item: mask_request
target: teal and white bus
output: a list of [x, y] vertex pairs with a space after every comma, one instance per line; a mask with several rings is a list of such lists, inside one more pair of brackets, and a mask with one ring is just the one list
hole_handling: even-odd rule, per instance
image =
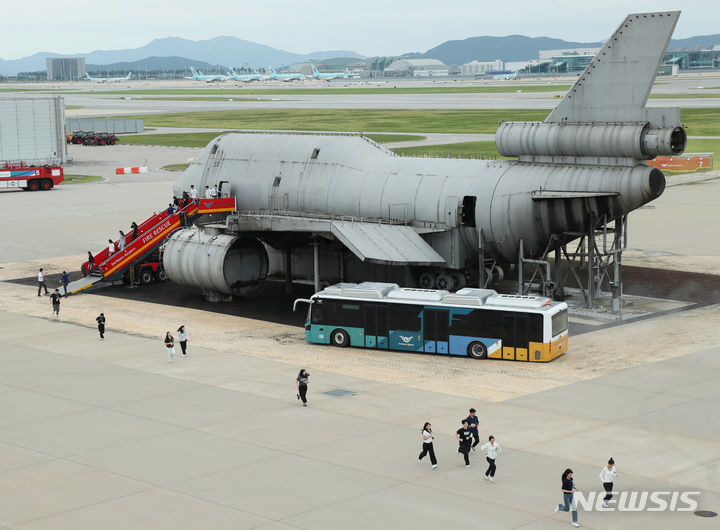
[[568, 304], [541, 297], [499, 294], [489, 289], [465, 288], [453, 293], [442, 290], [402, 288], [395, 284], [372, 282], [358, 283], [342, 283], [328, 287], [307, 299], [297, 299], [294, 304], [309, 303], [309, 310], [305, 327], [307, 340], [312, 343], [329, 344], [340, 347], [352, 346], [414, 352], [427, 352], [484, 359], [485, 358], [540, 362], [551, 361], [568, 350]]

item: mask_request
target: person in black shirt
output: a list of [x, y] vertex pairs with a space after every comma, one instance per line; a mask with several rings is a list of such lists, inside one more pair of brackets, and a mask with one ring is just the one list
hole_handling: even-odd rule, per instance
[[53, 313], [59, 318], [60, 302], [62, 296], [59, 291], [60, 290], [56, 288], [54, 292], [50, 295], [53, 311]]
[[469, 459], [469, 455], [471, 444], [473, 437], [472, 432], [469, 427], [467, 419], [461, 420], [463, 427], [456, 432], [456, 438], [458, 438], [459, 442], [458, 452], [463, 454], [464, 460], [466, 465], [466, 469], [470, 467]]
[[100, 314], [96, 319], [101, 340], [104, 340], [105, 324], [106, 320], [104, 314], [105, 313], [100, 313]]
[[563, 504], [558, 504], [554, 511], [555, 515], [560, 511], [572, 511], [572, 526], [577, 527], [581, 526], [578, 523], [577, 508], [573, 498], [575, 489], [573, 482], [573, 471], [569, 468], [564, 471], [562, 478], [562, 482]]
[[93, 270], [95, 266], [94, 259], [93, 255], [91, 251], [88, 251], [88, 257], [87, 274], [89, 274]]
[[301, 369], [298, 376], [296, 380], [296, 385], [298, 390], [297, 397], [300, 400], [302, 400], [303, 406], [307, 407], [307, 398], [306, 400], [308, 379], [310, 375], [305, 369]]

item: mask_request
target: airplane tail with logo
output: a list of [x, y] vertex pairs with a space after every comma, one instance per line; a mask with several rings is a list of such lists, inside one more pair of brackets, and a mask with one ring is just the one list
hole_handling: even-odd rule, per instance
[[320, 75], [319, 72], [315, 66], [316, 65], [310, 64], [312, 71], [312, 73], [313, 77], [317, 77]]
[[198, 72], [195, 70], [193, 66], [190, 67], [190, 68], [192, 76], [194, 79], [198, 78], [199, 76]]

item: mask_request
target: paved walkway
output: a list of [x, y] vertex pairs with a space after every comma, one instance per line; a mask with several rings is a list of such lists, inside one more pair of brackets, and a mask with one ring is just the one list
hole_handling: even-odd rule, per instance
[[[0, 310], [0, 526], [16, 529], [114, 529], [269, 528], [348, 529], [387, 528], [560, 528], [569, 526], [569, 514], [551, 514], [560, 497], [559, 476], [565, 467], [573, 467], [579, 490], [598, 490], [598, 470], [610, 455], [618, 462], [617, 490], [700, 490], [700, 509], [720, 509], [720, 422], [716, 413], [720, 396], [720, 351], [713, 349], [496, 404], [372, 381], [311, 368], [310, 408], [298, 407], [293, 383], [298, 366], [190, 345], [189, 356], [168, 364], [160, 339], [110, 331], [102, 343], [94, 329]], [[469, 405], [479, 409], [481, 436], [494, 433], [503, 448], [494, 485], [482, 479], [484, 460], [479, 453], [472, 454], [472, 467], [466, 470], [455, 450], [453, 434]], [[715, 528], [717, 520], [699, 518], [690, 513], [582, 513], [579, 518], [585, 528]], [[422, 422], [433, 422], [439, 463], [437, 471], [416, 462]], [[341, 387], [358, 393], [339, 399], [322, 393]]]

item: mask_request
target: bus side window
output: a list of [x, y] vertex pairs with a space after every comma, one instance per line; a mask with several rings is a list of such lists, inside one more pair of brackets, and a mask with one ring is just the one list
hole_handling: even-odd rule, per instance
[[421, 324], [420, 313], [422, 310], [422, 306], [400, 305], [393, 305], [389, 307], [388, 316], [388, 330], [421, 331]]

